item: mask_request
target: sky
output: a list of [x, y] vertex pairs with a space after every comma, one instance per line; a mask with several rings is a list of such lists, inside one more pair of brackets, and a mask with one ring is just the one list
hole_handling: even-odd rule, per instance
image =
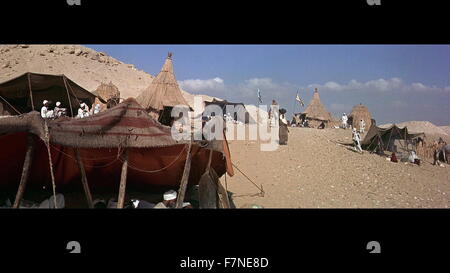
[[[133, 64], [138, 68], [155, 76], [160, 71], [168, 52], [173, 52], [174, 71], [181, 88], [193, 94], [204, 94], [247, 104], [258, 104], [257, 90], [260, 89], [264, 104], [270, 104], [273, 99], [277, 100], [281, 107], [287, 109], [289, 118], [294, 112], [302, 112], [312, 97], [314, 88], [318, 88], [322, 102], [334, 117], [340, 117], [344, 112], [349, 114], [354, 105], [361, 103], [367, 106], [377, 124], [392, 123], [414, 120], [426, 120], [438, 125], [450, 125], [450, 45], [85, 45], [98, 51], [102, 51], [123, 62]], [[301, 107], [295, 100], [296, 93], [305, 101], [305, 107]]]

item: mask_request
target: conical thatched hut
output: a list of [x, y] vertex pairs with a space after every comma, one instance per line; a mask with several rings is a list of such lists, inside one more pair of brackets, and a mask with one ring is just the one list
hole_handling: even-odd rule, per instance
[[160, 122], [165, 123], [162, 119], [166, 119], [168, 113], [170, 117], [170, 112], [173, 107], [177, 105], [182, 105], [189, 106], [183, 95], [174, 75], [172, 59], [172, 53], [169, 53], [167, 58], [159, 74], [153, 80], [149, 87], [143, 90], [139, 96], [136, 99], [140, 105], [148, 111], [150, 115], [159, 120]]
[[307, 119], [310, 126], [316, 128], [323, 122], [327, 128], [332, 119], [331, 114], [326, 110], [325, 106], [321, 103], [319, 94], [317, 88], [315, 88], [313, 95], [313, 97], [309, 104], [305, 110], [301, 115], [301, 119], [303, 120]]
[[352, 127], [358, 129], [356, 130], [360, 130], [360, 120], [364, 120], [365, 124], [365, 128], [367, 132], [368, 131], [372, 124], [372, 117], [367, 107], [363, 105], [360, 103], [359, 105], [355, 105], [352, 109], [352, 111], [350, 115], [349, 116], [348, 124], [352, 125]]
[[120, 92], [118, 88], [111, 81], [109, 84], [103, 83], [101, 83], [93, 93], [99, 97], [103, 100], [103, 102], [98, 98], [96, 98], [95, 103], [100, 105], [100, 110], [102, 111], [113, 106], [114, 106], [119, 103], [120, 99]]

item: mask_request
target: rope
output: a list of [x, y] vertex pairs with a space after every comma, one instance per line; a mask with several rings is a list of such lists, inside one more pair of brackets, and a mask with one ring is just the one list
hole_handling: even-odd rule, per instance
[[[137, 167], [132, 165], [133, 164], [128, 163], [128, 167], [134, 170], [147, 173], [154, 173], [162, 171], [169, 168], [170, 167], [176, 162], [179, 160], [184, 151], [188, 146], [189, 145], [185, 145], [183, 149], [180, 153], [175, 160], [166, 166], [160, 169], [154, 170], [147, 170], [141, 169]], [[122, 162], [124, 161], [120, 159]]]
[[260, 190], [259, 196], [264, 197], [265, 192], [264, 191], [262, 186], [261, 184], [261, 188], [254, 182], [243, 172], [233, 163], [232, 164], [245, 178], [249, 181], [259, 190]]
[[[116, 156], [111, 157], [116, 159], [112, 160], [114, 161], [109, 162], [104, 165], [99, 166], [97, 165], [91, 165], [83, 163], [85, 166], [95, 168], [101, 168], [109, 166], [115, 163], [118, 159]], [[52, 147], [53, 148], [69, 158], [75, 161], [76, 161], [76, 158], [69, 154], [55, 147], [50, 144]], [[80, 158], [82, 161], [85, 160], [94, 160], [96, 159], [92, 159]], [[107, 157], [103, 158], [97, 158], [99, 159], [103, 159], [112, 158], [110, 157]]]
[[54, 203], [55, 208], [57, 208], [56, 197], [56, 188], [54, 174], [53, 169], [50, 149], [49, 132], [48, 127], [47, 120], [45, 120], [45, 142], [47, 149], [49, 161], [50, 170], [52, 182], [53, 191]]

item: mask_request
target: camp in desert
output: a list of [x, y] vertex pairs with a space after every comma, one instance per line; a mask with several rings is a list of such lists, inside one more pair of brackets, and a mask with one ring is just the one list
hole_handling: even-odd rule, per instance
[[223, 208], [448, 208], [450, 204], [450, 84], [448, 76], [449, 58], [438, 58], [439, 53], [448, 54], [449, 46], [350, 45], [121, 45], [8, 44], [0, 46], [0, 147], [0, 208], [155, 208], [201, 209]]

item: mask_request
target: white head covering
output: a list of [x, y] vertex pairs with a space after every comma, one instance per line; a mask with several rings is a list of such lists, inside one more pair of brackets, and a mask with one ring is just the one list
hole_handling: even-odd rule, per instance
[[58, 108], [61, 104], [62, 103], [58, 101], [57, 103], [56, 101], [56, 105]]
[[132, 200], [132, 201], [134, 208], [137, 208], [138, 206], [140, 201], [138, 200]]
[[43, 106], [44, 105], [49, 102], [46, 100], [44, 100], [43, 102]]
[[173, 200], [177, 198], [177, 192], [173, 190], [171, 190], [166, 192], [165, 192], [163, 196], [164, 200], [166, 201]]

